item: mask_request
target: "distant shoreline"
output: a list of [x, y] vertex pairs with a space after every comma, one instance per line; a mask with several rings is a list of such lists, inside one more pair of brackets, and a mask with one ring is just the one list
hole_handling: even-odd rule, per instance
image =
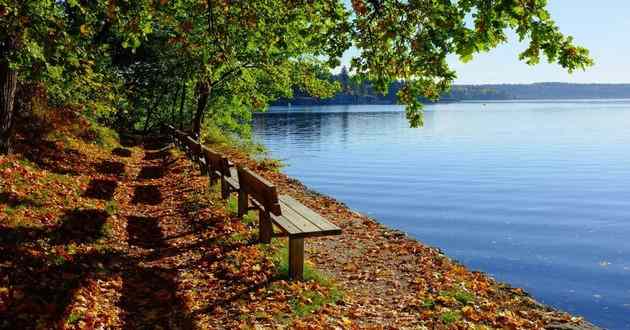
[[[493, 84], [471, 85], [454, 85], [450, 92], [444, 94], [437, 103], [451, 103], [467, 101], [514, 101], [537, 100], [611, 100], [630, 99], [630, 84], [589, 84], [555, 83], [518, 84]], [[343, 91], [328, 99], [322, 99], [298, 93], [292, 99], [282, 99], [272, 103], [272, 106], [288, 106], [353, 105], [393, 105], [397, 103], [396, 93], [399, 86], [392, 88], [387, 95], [378, 94], [368, 87], [363, 86], [361, 90], [347, 85]], [[425, 99], [426, 104], [434, 103]]]

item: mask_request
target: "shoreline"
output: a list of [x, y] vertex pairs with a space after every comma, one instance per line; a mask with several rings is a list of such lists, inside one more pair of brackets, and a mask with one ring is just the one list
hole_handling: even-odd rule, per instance
[[[382, 224], [379, 220], [350, 208], [344, 203], [310, 188], [297, 179], [282, 173], [281, 168], [276, 170], [268, 168], [234, 147], [211, 145], [225, 154], [237, 164], [249, 167], [276, 185], [280, 193], [289, 194], [342, 228], [343, 232], [341, 236], [306, 241], [307, 258], [320, 270], [340, 284], [343, 291], [352, 294], [357, 301], [344, 302], [344, 308], [350, 311], [370, 306], [376, 306], [371, 312], [355, 315], [361, 327], [388, 326], [405, 328], [423, 326], [421, 322], [439, 314], [443, 318], [453, 311], [454, 318], [463, 322], [484, 320], [493, 327], [533, 329], [565, 329], [588, 330], [602, 329], [579, 316], [571, 315], [552, 306], [541, 303], [522, 289], [497, 280], [485, 272], [472, 270], [442, 252], [440, 248], [427, 245], [405, 232]], [[418, 275], [427, 274], [426, 270], [431, 270], [435, 280]], [[454, 287], [460, 288], [462, 292], [452, 293]]]

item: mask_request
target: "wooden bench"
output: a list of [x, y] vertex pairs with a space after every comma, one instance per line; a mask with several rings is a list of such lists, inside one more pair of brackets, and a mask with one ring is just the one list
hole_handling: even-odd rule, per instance
[[208, 162], [207, 158], [202, 150], [202, 145], [198, 141], [194, 140], [191, 136], [187, 136], [186, 141], [185, 141], [188, 151], [188, 157], [193, 163], [198, 165], [201, 173], [201, 175], [206, 175], [208, 168]]
[[167, 125], [166, 128], [168, 134], [170, 138], [170, 142], [174, 145], [177, 145], [176, 132], [175, 134], [176, 130], [172, 125]]
[[185, 152], [186, 152], [186, 144], [185, 142], [187, 138], [187, 134], [179, 130], [175, 130], [175, 138], [178, 148]]
[[264, 243], [269, 243], [274, 235], [273, 228], [274, 223], [289, 239], [289, 279], [303, 280], [304, 248], [304, 238], [320, 236], [335, 235], [341, 234], [341, 229], [301, 203], [289, 196], [285, 195], [278, 196], [275, 186], [247, 168], [239, 167], [237, 171], [240, 185], [239, 194], [239, 214], [244, 214], [249, 208], [249, 202], [253, 203], [253, 209], [259, 210], [259, 240]]
[[[237, 171], [233, 164], [229, 162], [226, 157], [204, 146], [201, 146], [202, 152], [206, 161], [206, 171], [209, 176], [209, 181], [211, 185], [220, 179], [221, 187], [221, 197], [226, 200], [231, 192], [238, 192], [240, 188]], [[244, 214], [238, 214], [241, 216]]]

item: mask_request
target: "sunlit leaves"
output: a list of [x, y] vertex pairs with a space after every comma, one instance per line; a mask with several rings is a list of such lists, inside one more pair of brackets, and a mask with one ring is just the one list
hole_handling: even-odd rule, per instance
[[[276, 98], [289, 96], [295, 87], [321, 97], [330, 96], [337, 86], [326, 81], [328, 71], [339, 64], [342, 54], [353, 45], [360, 51], [351, 61], [351, 71], [362, 79], [369, 80], [377, 91], [385, 93], [393, 81], [404, 81], [404, 92], [399, 94], [399, 101], [408, 106], [407, 115], [413, 127], [422, 124], [420, 98], [434, 99], [447, 90], [456, 76], [445, 59], [451, 54], [468, 63], [479, 52], [488, 51], [507, 40], [507, 31], [513, 30], [519, 39], [528, 44], [518, 57], [530, 65], [544, 60], [559, 64], [570, 72], [593, 65], [588, 50], [575, 44], [572, 38], [561, 33], [546, 8], [546, 0], [517, 1], [513, 0], [492, 1], [480, 0], [440, 1], [428, 0], [352, 0], [349, 7], [341, 0], [292, 1], [158, 0], [123, 1], [119, 0], [82, 1], [26, 0], [0, 0], [0, 37], [3, 41], [16, 40], [15, 47], [5, 47], [12, 66], [18, 68], [23, 79], [57, 82], [63, 84], [52, 88], [60, 91], [73, 85], [60, 79], [57, 71], [40, 70], [41, 67], [63, 67], [62, 76], [77, 83], [76, 75], [84, 74], [87, 80], [95, 79], [93, 86], [129, 84], [142, 87], [142, 95], [129, 95], [130, 99], [141, 100], [142, 107], [163, 93], [173, 99], [183, 79], [191, 90], [200, 82], [209, 86], [210, 99], [227, 96], [240, 98], [254, 110], [262, 109]], [[84, 100], [97, 94], [86, 92], [71, 101]], [[165, 118], [161, 113], [173, 107], [158, 105], [159, 118]], [[84, 70], [84, 61], [91, 62], [96, 69]], [[144, 75], [146, 67], [151, 67], [151, 77]], [[138, 77], [133, 77], [135, 68], [140, 68]], [[111, 64], [124, 58], [122, 65]], [[191, 107], [194, 99], [185, 101]]]
[[577, 69], [584, 69], [593, 64], [586, 49], [575, 45], [572, 38], [563, 35], [551, 19], [544, 0], [520, 1], [507, 0], [503, 1], [470, 0], [452, 1], [435, 1], [425, 0], [403, 1], [395, 0], [375, 1], [353, 0], [352, 6], [356, 14], [353, 24], [353, 39], [360, 51], [360, 56], [352, 59], [352, 69], [358, 74], [374, 82], [374, 86], [384, 93], [390, 83], [396, 80], [404, 80], [417, 87], [409, 87], [405, 93], [401, 93], [399, 100], [408, 106], [407, 115], [413, 127], [420, 123], [418, 97], [423, 96], [430, 99], [446, 90], [455, 76], [446, 61], [446, 57], [451, 54], [458, 55], [463, 62], [471, 61], [475, 53], [487, 51], [507, 41], [506, 32], [511, 29], [515, 31], [520, 39], [530, 44], [518, 57], [529, 64], [538, 64], [543, 54], [548, 61], [557, 63], [571, 72]]

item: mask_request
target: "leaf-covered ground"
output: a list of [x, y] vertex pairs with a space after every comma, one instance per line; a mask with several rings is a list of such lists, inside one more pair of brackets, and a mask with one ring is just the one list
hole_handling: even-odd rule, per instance
[[552, 324], [579, 325], [582, 320], [541, 306], [522, 291], [496, 282], [484, 274], [469, 271], [432, 248], [391, 230], [329, 198], [316, 194], [262, 162], [257, 163], [235, 150], [222, 148], [235, 162], [247, 165], [277, 184], [280, 192], [290, 194], [343, 228], [344, 235], [307, 240], [307, 282], [286, 282], [286, 240], [276, 238], [271, 245], [257, 244], [257, 215], [249, 214], [242, 219], [235, 217], [235, 199], [225, 202], [219, 198], [218, 187], [210, 187], [205, 177], [180, 154], [174, 151], [159, 151], [160, 144], [127, 142], [124, 147], [98, 140], [98, 130], [91, 136], [56, 130], [37, 139], [23, 136], [16, 156], [0, 158], [0, 329], [102, 329], [117, 328], [140, 329], [327, 328], [525, 329], [553, 328]]

